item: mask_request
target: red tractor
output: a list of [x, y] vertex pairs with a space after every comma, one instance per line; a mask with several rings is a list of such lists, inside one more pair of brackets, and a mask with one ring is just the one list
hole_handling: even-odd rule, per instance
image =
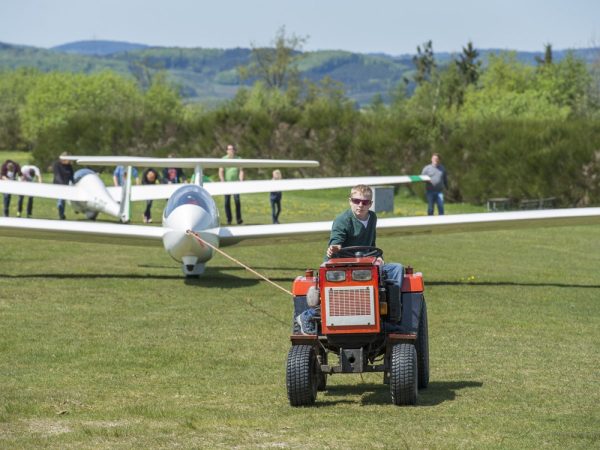
[[[392, 402], [397, 405], [414, 405], [417, 401], [418, 389], [426, 388], [429, 381], [429, 358], [427, 312], [423, 291], [422, 273], [414, 273], [411, 267], [406, 268], [401, 289], [394, 283], [386, 280], [381, 269], [382, 250], [374, 247], [346, 247], [320, 266], [317, 277], [312, 270], [307, 270], [305, 276], [297, 277], [293, 283], [294, 305], [293, 333], [291, 337], [292, 346], [288, 354], [286, 374], [287, 395], [291, 406], [305, 406], [315, 404], [318, 390], [326, 390], [327, 376], [342, 373], [383, 372], [383, 382], [389, 384]], [[315, 304], [318, 312], [315, 317], [317, 332], [313, 335], [302, 334], [295, 318], [304, 311]]]

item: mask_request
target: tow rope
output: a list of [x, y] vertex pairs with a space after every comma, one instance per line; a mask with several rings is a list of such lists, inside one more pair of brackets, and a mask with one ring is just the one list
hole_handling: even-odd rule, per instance
[[294, 296], [294, 294], [290, 291], [277, 284], [240, 261], [229, 255], [217, 247], [211, 244], [200, 237], [198, 233], [197, 233], [192, 230], [187, 230], [186, 234], [192, 235], [202, 246], [207, 246], [244, 268], [258, 277], [266, 281], [272, 285], [283, 291], [290, 296]]

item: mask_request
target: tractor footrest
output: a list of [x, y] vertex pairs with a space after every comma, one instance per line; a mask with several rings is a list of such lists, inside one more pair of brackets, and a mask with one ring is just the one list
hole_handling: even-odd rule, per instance
[[416, 334], [406, 334], [392, 333], [388, 335], [388, 340], [390, 344], [403, 343], [409, 343], [413, 344], [416, 342], [417, 336]]
[[292, 335], [291, 334], [290, 339], [293, 345], [317, 345], [318, 343], [318, 336], [316, 335]]

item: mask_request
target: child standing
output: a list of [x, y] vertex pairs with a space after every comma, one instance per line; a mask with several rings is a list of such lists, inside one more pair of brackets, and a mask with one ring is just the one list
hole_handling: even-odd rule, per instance
[[[279, 224], [278, 218], [280, 214], [281, 210], [281, 205], [282, 191], [270, 192], [270, 200], [272, 212], [272, 224]], [[277, 169], [272, 172], [273, 180], [282, 180], [282, 175], [280, 170]]]

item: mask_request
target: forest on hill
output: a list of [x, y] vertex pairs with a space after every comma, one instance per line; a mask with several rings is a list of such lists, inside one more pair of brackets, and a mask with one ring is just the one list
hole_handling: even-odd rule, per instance
[[[35, 68], [43, 72], [55, 71], [90, 74], [108, 70], [143, 81], [144, 77], [151, 76], [159, 72], [165, 72], [168, 80], [178, 89], [183, 99], [188, 102], [199, 102], [211, 106], [234, 97], [239, 87], [252, 85], [255, 79], [240, 79], [238, 68], [249, 65], [252, 58], [252, 48], [221, 49], [152, 47], [142, 44], [99, 40], [74, 42], [47, 49], [6, 44], [0, 43], [0, 70], [8, 70], [23, 67]], [[387, 103], [391, 101], [393, 91], [399, 82], [408, 79], [411, 93], [415, 86], [412, 82], [415, 71], [414, 55], [364, 54], [330, 50], [303, 52], [300, 47], [295, 50], [303, 57], [298, 59], [299, 76], [309, 81], [316, 82], [327, 77], [343, 84], [344, 94], [362, 106], [369, 104], [377, 95]], [[573, 49], [573, 55], [589, 64], [598, 59], [599, 49]], [[535, 66], [536, 58], [543, 58], [543, 48], [538, 52], [515, 52], [516, 60]], [[436, 63], [442, 67], [457, 56], [449, 53], [435, 53]], [[496, 49], [479, 50], [480, 58], [485, 67], [490, 55], [497, 55], [504, 51]], [[559, 62], [568, 54], [567, 50], [554, 51], [554, 59]]]

